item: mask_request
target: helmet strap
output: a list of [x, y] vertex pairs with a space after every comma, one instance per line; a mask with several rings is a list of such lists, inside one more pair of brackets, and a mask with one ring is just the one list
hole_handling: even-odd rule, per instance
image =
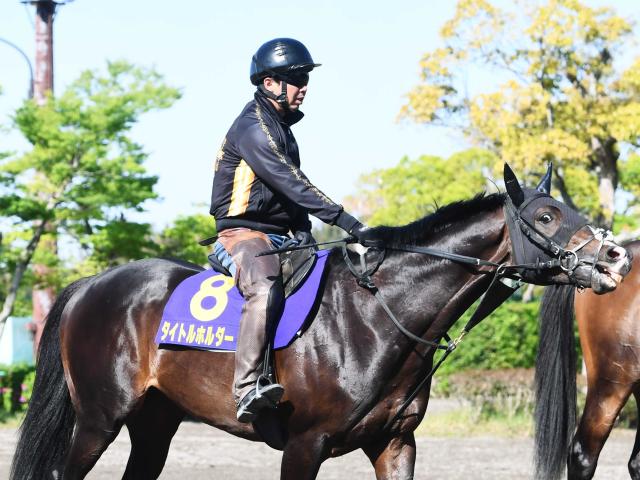
[[281, 92], [278, 96], [276, 100], [284, 109], [288, 111], [289, 109], [289, 105], [287, 95], [287, 83], [283, 78], [281, 81]]
[[264, 87], [264, 84], [259, 84], [258, 88], [264, 95], [273, 100], [277, 102], [285, 111], [289, 111], [290, 108], [287, 97], [287, 83], [285, 80], [281, 80], [281, 93], [278, 95], [276, 95], [272, 92]]

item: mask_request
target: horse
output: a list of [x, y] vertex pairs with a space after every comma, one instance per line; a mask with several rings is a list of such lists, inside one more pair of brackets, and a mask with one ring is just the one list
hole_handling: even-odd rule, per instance
[[[434, 363], [435, 344], [453, 324], [504, 272], [541, 284], [575, 284], [602, 293], [613, 290], [630, 267], [626, 250], [597, 234], [574, 211], [550, 197], [550, 168], [536, 189], [521, 187], [511, 169], [505, 165], [506, 193], [481, 194], [473, 199], [441, 207], [434, 213], [405, 227], [377, 227], [385, 242], [385, 258], [370, 279], [376, 282], [377, 294], [364, 287], [352, 273], [339, 248], [331, 251], [317, 305], [300, 337], [284, 349], [275, 351], [274, 366], [285, 393], [274, 415], [285, 433], [280, 473], [283, 480], [315, 479], [323, 461], [361, 448], [369, 458], [377, 479], [413, 479], [416, 448], [414, 433], [427, 408], [430, 382], [423, 379]], [[57, 478], [75, 480], [84, 478], [125, 424], [131, 439], [131, 450], [123, 479], [157, 478], [162, 470], [172, 437], [186, 415], [245, 439], [259, 441], [263, 439], [254, 424], [238, 424], [231, 392], [234, 366], [233, 354], [159, 348], [154, 341], [165, 303], [179, 282], [203, 270], [199, 266], [166, 259], [149, 259], [132, 262], [74, 282], [61, 292], [50, 312], [40, 348], [33, 393], [20, 433], [10, 477], [14, 480]], [[518, 266], [513, 263], [519, 254], [536, 261]], [[391, 322], [387, 311], [401, 317], [399, 327]], [[381, 252], [370, 251], [364, 256], [369, 262]], [[409, 393], [418, 385], [423, 386], [414, 396]], [[519, 253], [516, 243], [526, 250]]]
[[[540, 322], [541, 331], [536, 370], [536, 469], [538, 477], [552, 480], [561, 477], [566, 463], [568, 479], [590, 479], [594, 476], [599, 455], [613, 427], [617, 416], [632, 394], [640, 406], [640, 270], [640, 241], [634, 241], [624, 246], [633, 257], [634, 268], [614, 293], [600, 297], [588, 291], [576, 293], [574, 286], [549, 287], [543, 297]], [[584, 409], [572, 440], [571, 436], [576, 425], [576, 367], [573, 325], [574, 315], [577, 322], [580, 343], [586, 368], [587, 390]], [[640, 480], [640, 430], [639, 426], [628, 467], [631, 478]]]

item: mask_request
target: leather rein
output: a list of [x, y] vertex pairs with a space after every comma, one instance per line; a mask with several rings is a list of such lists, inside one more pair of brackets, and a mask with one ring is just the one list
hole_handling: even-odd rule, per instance
[[[379, 252], [373, 265], [367, 265], [366, 254], [360, 254], [360, 271], [350, 258], [346, 243], [342, 245], [343, 259], [360, 286], [370, 291], [388, 316], [400, 331], [412, 341], [439, 350], [444, 350], [443, 354], [421, 380], [390, 420], [384, 425], [383, 430], [390, 428], [420, 392], [446, 359], [456, 348], [466, 334], [512, 295], [521, 285], [523, 271], [530, 270], [539, 271], [560, 268], [575, 282], [575, 271], [580, 265], [590, 264], [592, 277], [596, 263], [605, 241], [609, 238], [610, 232], [586, 225], [592, 232], [591, 236], [572, 249], [566, 249], [523, 219], [520, 212], [524, 205], [518, 210], [507, 196], [505, 203], [508, 228], [517, 225], [525, 237], [535, 246], [553, 258], [543, 263], [537, 259], [536, 263], [505, 264], [431, 248], [411, 245], [400, 245], [386, 246], [381, 249], [373, 248]], [[384, 259], [386, 250], [391, 250], [428, 255], [458, 263], [481, 267], [488, 267], [493, 269], [482, 273], [493, 273], [493, 277], [478, 306], [458, 337], [452, 340], [447, 332], [437, 341], [427, 340], [407, 330], [392, 312], [382, 296], [372, 277]], [[577, 253], [594, 240], [599, 240], [599, 247], [592, 260], [579, 260]], [[440, 343], [444, 339], [446, 344]]]
[[[400, 331], [410, 340], [437, 350], [444, 350], [443, 354], [421, 380], [393, 417], [384, 425], [383, 430], [390, 428], [420, 392], [446, 359], [456, 348], [466, 334], [512, 295], [520, 286], [523, 279], [523, 272], [532, 270], [537, 272], [559, 268], [580, 288], [584, 288], [575, 281], [575, 271], [579, 266], [590, 265], [592, 278], [600, 252], [611, 233], [602, 229], [596, 229], [589, 225], [584, 225], [592, 231], [591, 236], [572, 249], [567, 249], [523, 219], [521, 213], [527, 202], [517, 208], [507, 195], [504, 206], [507, 226], [509, 231], [517, 227], [530, 243], [552, 258], [546, 262], [537, 258], [535, 263], [505, 264], [431, 248], [412, 245], [386, 245], [382, 247], [370, 247], [376, 254], [373, 264], [367, 264], [366, 253], [360, 253], [359, 269], [351, 259], [346, 245], [357, 241], [352, 237], [330, 242], [324, 242], [313, 245], [296, 246], [262, 252], [256, 256], [268, 255], [328, 244], [341, 243], [343, 259], [360, 286], [370, 291], [388, 316]], [[388, 250], [427, 255], [458, 263], [491, 269], [480, 273], [494, 274], [490, 284], [473, 314], [457, 338], [452, 340], [447, 332], [436, 341], [428, 340], [416, 335], [403, 326], [388, 306], [372, 277], [382, 263]], [[586, 260], [578, 258], [578, 252], [594, 240], [599, 241], [599, 248], [592, 259]], [[512, 243], [512, 258], [515, 254]], [[444, 339], [446, 344], [440, 343]]]

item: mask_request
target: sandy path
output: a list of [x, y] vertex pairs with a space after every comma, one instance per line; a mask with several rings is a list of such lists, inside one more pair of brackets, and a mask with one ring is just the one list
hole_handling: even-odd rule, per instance
[[[196, 480], [223, 478], [227, 480], [253, 479], [260, 480], [277, 480], [279, 476], [280, 453], [264, 445], [239, 439], [202, 424], [192, 423], [183, 423], [175, 437], [161, 479]], [[524, 438], [502, 438], [482, 437], [460, 438], [432, 438], [422, 437], [417, 439], [418, 453], [415, 479], [476, 479], [509, 480], [531, 478], [531, 440]], [[600, 459], [596, 479], [628, 479], [626, 464], [633, 444], [634, 432], [617, 430], [607, 443]], [[330, 459], [323, 464], [318, 478], [324, 480], [352, 479], [374, 479], [373, 471], [365, 455], [358, 451], [336, 459]], [[129, 445], [128, 433], [124, 430], [103, 456], [87, 478], [94, 480], [111, 480], [120, 478], [128, 457]], [[0, 429], [0, 479], [8, 478], [9, 465], [15, 444], [16, 429]]]

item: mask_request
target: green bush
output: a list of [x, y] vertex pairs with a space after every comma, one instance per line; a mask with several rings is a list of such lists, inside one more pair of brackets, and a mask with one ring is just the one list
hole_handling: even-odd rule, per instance
[[[530, 415], [533, 410], [533, 392], [531, 387], [533, 379], [533, 369], [513, 368], [500, 370], [467, 370], [462, 372], [450, 374], [447, 378], [446, 387], [446, 394], [463, 400], [470, 408], [472, 422], [484, 421], [491, 418], [502, 417], [507, 420], [512, 420], [520, 415]], [[440, 385], [440, 390], [444, 390], [444, 385]]]
[[24, 364], [17, 364], [8, 366], [0, 366], [0, 420], [13, 416], [24, 411], [30, 398], [35, 377], [35, 366]]
[[[538, 322], [539, 302], [524, 303], [513, 300], [505, 303], [472, 330], [458, 347], [447, 359], [438, 371], [437, 377], [447, 376], [452, 373], [470, 369], [479, 370], [495, 370], [509, 368], [529, 368], [534, 367], [538, 340]], [[450, 336], [456, 337], [468, 321], [472, 308], [456, 322], [449, 332]]]
[[[473, 421], [480, 421], [492, 418], [503, 418], [510, 420], [518, 416], [531, 414], [533, 410], [533, 369], [537, 353], [539, 330], [538, 318], [539, 308], [539, 301], [523, 302], [516, 298], [504, 303], [491, 315], [474, 328], [451, 354], [437, 372], [434, 379], [432, 393], [436, 396], [454, 397], [461, 400], [469, 406]], [[449, 335], [455, 338], [466, 324], [474, 307], [450, 328]], [[628, 424], [633, 422], [633, 411], [626, 408], [624, 420]], [[576, 335], [576, 346], [578, 357], [578, 368], [581, 361], [579, 347]]]
[[[446, 360], [436, 374], [433, 385], [433, 394], [437, 396], [454, 397], [460, 399], [469, 407], [472, 421], [477, 422], [499, 417], [509, 421], [520, 415], [530, 415], [533, 407], [532, 381], [538, 341], [538, 321], [539, 303], [512, 300], [505, 303], [472, 330]], [[450, 336], [455, 337], [467, 323], [470, 315], [476, 309], [472, 308], [450, 329]]]

